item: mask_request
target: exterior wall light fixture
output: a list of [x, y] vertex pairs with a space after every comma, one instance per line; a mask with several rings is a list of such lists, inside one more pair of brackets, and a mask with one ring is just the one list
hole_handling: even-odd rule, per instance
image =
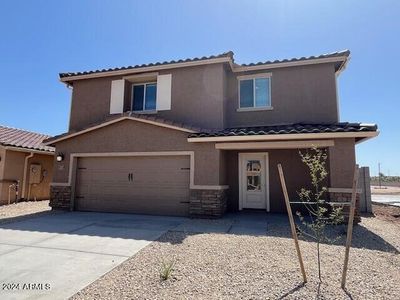
[[57, 162], [60, 162], [64, 160], [64, 154], [62, 153], [58, 153], [56, 158]]

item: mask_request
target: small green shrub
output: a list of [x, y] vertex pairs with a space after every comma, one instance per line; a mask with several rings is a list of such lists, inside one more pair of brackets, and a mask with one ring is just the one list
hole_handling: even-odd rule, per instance
[[161, 263], [160, 272], [160, 278], [165, 281], [166, 280], [168, 280], [171, 276], [173, 271], [174, 271], [175, 262], [174, 260], [168, 261], [164, 261], [164, 259]]

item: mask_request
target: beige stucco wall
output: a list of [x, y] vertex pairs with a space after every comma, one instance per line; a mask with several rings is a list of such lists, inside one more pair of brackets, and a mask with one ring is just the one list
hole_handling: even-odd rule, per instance
[[171, 110], [167, 111], [160, 111], [157, 115], [167, 119], [197, 126], [201, 128], [212, 128], [221, 129], [224, 127], [223, 94], [223, 89], [224, 69], [223, 64], [214, 64], [188, 68], [181, 68], [160, 72], [160, 74], [172, 73], [172, 95]]
[[271, 103], [273, 110], [245, 112], [237, 112], [238, 105], [238, 83], [237, 76], [242, 75], [250, 75], [247, 73], [233, 74], [227, 71], [226, 78], [226, 127], [253, 126], [298, 123], [329, 123], [338, 121], [338, 115], [336, 97], [336, 88], [334, 64], [318, 64], [298, 67], [282, 68], [260, 71], [260, 73], [271, 73]]
[[[0, 193], [0, 204], [8, 203], [9, 191], [9, 186], [12, 181], [20, 180], [20, 186], [18, 198], [19, 200], [22, 196], [22, 190], [24, 178], [24, 171], [25, 157], [29, 155], [29, 152], [22, 152], [9, 150], [5, 150], [5, 160], [2, 159], [3, 167], [3, 180], [7, 180], [2, 185]], [[36, 198], [38, 200], [49, 199], [49, 184], [51, 181], [53, 169], [53, 155], [48, 155], [34, 154], [34, 156], [28, 160], [28, 171], [30, 164], [36, 163], [42, 165], [42, 173], [45, 169], [47, 174], [43, 179], [41, 183], [31, 186], [31, 200]], [[14, 201], [16, 195], [14, 190], [11, 191], [11, 201]], [[29, 186], [27, 183], [25, 193], [25, 199], [28, 199], [28, 190]], [[29, 180], [29, 172], [28, 172], [26, 180]]]
[[[22, 187], [23, 180], [23, 176], [24, 160], [26, 154], [23, 152], [19, 152], [6, 150], [4, 166], [3, 173], [3, 180], [6, 180], [3, 184], [0, 200], [2, 204], [8, 203], [9, 192], [9, 187], [12, 183], [11, 181], [20, 180], [20, 187]], [[11, 194], [11, 202], [15, 202], [15, 197], [16, 195], [14, 190], [12, 190], [10, 196]]]
[[[172, 97], [171, 110], [167, 111], [159, 111], [157, 115], [164, 118], [204, 128], [223, 128], [223, 64], [212, 64], [195, 67], [185, 68], [180, 68], [160, 71], [159, 74], [172, 74]], [[121, 77], [111, 77], [81, 80], [74, 82], [72, 98], [70, 121], [70, 130], [77, 130], [86, 127], [91, 124], [103, 120], [109, 115], [111, 88], [111, 81], [123, 78]], [[131, 84], [126, 81], [125, 89], [126, 93], [124, 108], [129, 111], [131, 100]]]
[[4, 168], [6, 156], [5, 158], [5, 150], [3, 146], [0, 146], [0, 204], [3, 200], [4, 196], [4, 192], [7, 188], [8, 190], [8, 185], [2, 182], [3, 178]]
[[[53, 174], [54, 156], [50, 155], [44, 155], [36, 154], [29, 160], [29, 164], [40, 164], [42, 173], [42, 182], [39, 184], [31, 184], [31, 190], [29, 195], [31, 200], [37, 199], [38, 200], [49, 199], [50, 194], [50, 190], [49, 186], [52, 180]], [[26, 189], [25, 197], [28, 198], [28, 186]], [[29, 177], [26, 179], [29, 180]]]
[[[233, 73], [228, 66], [220, 63], [193, 67], [181, 68], [160, 71], [159, 74], [172, 74], [172, 95], [171, 110], [158, 112], [156, 116], [204, 128], [216, 128], [264, 125], [301, 122], [308, 123], [328, 123], [338, 121], [335, 72], [333, 63], [322, 64], [258, 71], [258, 73], [272, 72], [271, 85], [271, 98], [273, 110], [269, 111], [247, 112], [237, 112], [238, 104], [238, 85], [237, 76], [257, 73]], [[74, 82], [73, 88], [70, 121], [70, 130], [78, 130], [91, 124], [100, 122], [109, 116], [111, 88], [111, 80], [122, 79], [122, 76], [79, 80]], [[131, 100], [131, 88], [130, 83], [126, 81], [125, 90], [126, 91], [124, 109], [129, 111]]]
[[54, 175], [53, 182], [68, 182], [69, 163], [70, 153], [123, 152], [141, 152], [178, 151], [194, 151], [195, 159], [194, 184], [199, 185], [220, 185], [222, 177], [219, 171], [220, 159], [220, 151], [215, 149], [214, 143], [188, 143], [187, 140], [188, 133], [130, 120], [126, 120], [83, 134], [56, 144], [56, 153], [62, 152], [65, 158], [63, 162], [55, 163]]
[[2, 146], [0, 146], [0, 181], [3, 177], [3, 175], [5, 160], [5, 148]]
[[104, 119], [109, 115], [111, 88], [111, 81], [115, 79], [120, 79], [120, 77], [109, 77], [105, 78], [101, 78], [81, 80], [74, 82], [72, 91], [70, 116], [69, 125], [69, 130], [77, 130]]

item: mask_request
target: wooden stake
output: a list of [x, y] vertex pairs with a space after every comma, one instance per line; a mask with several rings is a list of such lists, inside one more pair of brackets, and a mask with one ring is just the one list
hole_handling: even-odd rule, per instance
[[294, 240], [297, 254], [299, 261], [300, 267], [302, 274], [304, 283], [308, 282], [307, 281], [306, 273], [304, 267], [303, 261], [299, 245], [297, 234], [296, 232], [294, 220], [291, 208], [288, 194], [286, 185], [282, 168], [281, 164], [278, 164], [278, 169], [281, 183], [282, 189], [284, 196], [290, 224], [292, 236]]
[[357, 164], [355, 167], [353, 181], [352, 192], [350, 209], [349, 216], [347, 234], [346, 246], [344, 263], [342, 277], [341, 286], [343, 289], [345, 288], [347, 272], [348, 268], [349, 254], [350, 247], [351, 245], [353, 226], [354, 218], [356, 202], [357, 189], [359, 174], [359, 169]]

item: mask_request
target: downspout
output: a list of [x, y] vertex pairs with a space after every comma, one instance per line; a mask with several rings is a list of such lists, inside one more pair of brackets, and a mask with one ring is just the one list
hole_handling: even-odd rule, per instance
[[28, 160], [34, 156], [34, 153], [32, 152], [27, 156], [25, 158], [24, 167], [23, 182], [22, 193], [21, 198], [23, 199], [25, 198], [25, 194], [26, 186], [27, 176]]

